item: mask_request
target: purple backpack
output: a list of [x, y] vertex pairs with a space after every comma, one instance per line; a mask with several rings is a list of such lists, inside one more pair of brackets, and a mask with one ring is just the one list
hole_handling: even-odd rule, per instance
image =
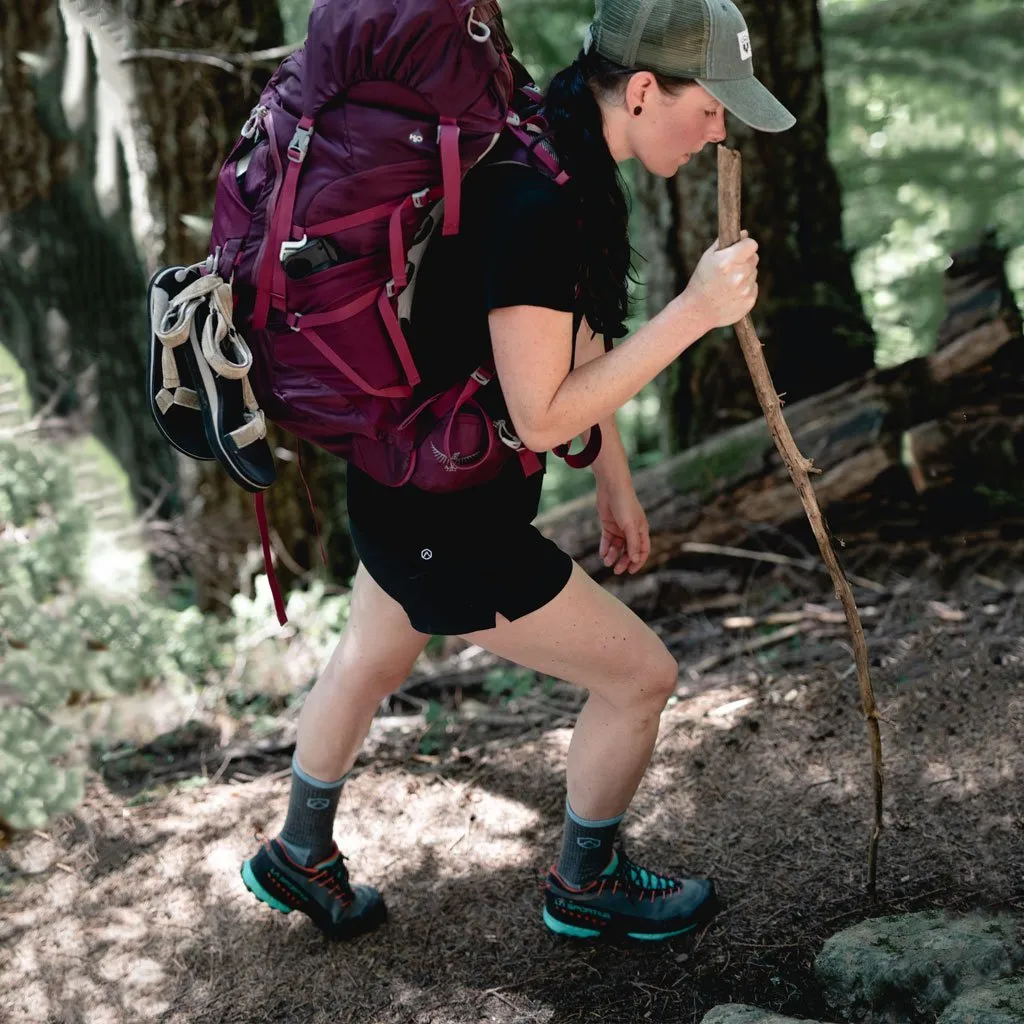
[[[283, 62], [268, 83], [218, 177], [209, 268], [232, 286], [235, 324], [253, 351], [249, 383], [266, 417], [295, 435], [346, 459], [386, 486], [414, 485], [428, 491], [451, 491], [491, 481], [513, 457], [528, 476], [541, 468], [537, 455], [524, 446], [504, 419], [494, 419], [474, 397], [496, 376], [490, 359], [442, 393], [412, 398], [420, 377], [406, 340], [417, 268], [436, 227], [448, 236], [459, 231], [461, 183], [465, 173], [500, 144], [503, 148], [490, 156], [537, 165], [561, 184], [568, 180], [544, 134], [546, 123], [536, 110], [542, 96], [518, 64], [498, 44], [497, 3], [473, 0], [315, 0], [304, 47]], [[568, 456], [568, 443], [554, 450], [575, 467], [591, 464], [601, 445], [596, 426], [584, 453]]]

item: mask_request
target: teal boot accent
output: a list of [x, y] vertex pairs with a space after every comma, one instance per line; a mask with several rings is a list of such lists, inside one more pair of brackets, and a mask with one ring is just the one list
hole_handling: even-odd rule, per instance
[[335, 845], [328, 857], [317, 864], [307, 867], [292, 860], [280, 839], [267, 840], [255, 856], [245, 861], [240, 869], [243, 883], [256, 898], [274, 909], [286, 914], [296, 909], [307, 915], [322, 932], [334, 939], [350, 938], [377, 927], [386, 919], [386, 908], [383, 899], [377, 890], [368, 886], [350, 884], [344, 858]]
[[631, 939], [645, 942], [664, 941], [693, 930], [711, 919], [720, 908], [713, 880], [678, 879], [659, 875], [635, 864], [623, 853], [615, 853], [610, 864], [600, 876], [581, 888], [571, 887], [553, 869], [548, 876], [543, 919], [546, 926], [556, 934], [585, 940], [612, 939]]

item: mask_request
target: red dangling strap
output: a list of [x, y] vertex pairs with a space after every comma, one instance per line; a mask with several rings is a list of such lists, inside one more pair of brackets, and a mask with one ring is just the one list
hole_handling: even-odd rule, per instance
[[284, 603], [279, 584], [274, 571], [267, 518], [262, 491], [254, 494], [254, 502], [258, 522], [266, 572], [273, 597], [279, 623], [283, 626], [287, 624], [287, 617]]

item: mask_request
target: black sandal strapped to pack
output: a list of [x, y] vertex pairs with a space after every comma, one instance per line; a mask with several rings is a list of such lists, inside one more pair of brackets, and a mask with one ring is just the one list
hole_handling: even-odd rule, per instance
[[252, 493], [269, 488], [276, 478], [273, 456], [266, 438], [265, 417], [257, 402], [248, 379], [252, 361], [251, 351], [232, 323], [232, 287], [215, 273], [201, 277], [197, 276], [169, 300], [162, 320], [155, 325], [155, 334], [168, 350], [182, 352], [197, 394], [204, 432], [210, 450], [235, 482]]
[[173, 266], [158, 271], [151, 279], [148, 291], [148, 308], [150, 331], [149, 362], [149, 399], [151, 411], [158, 428], [167, 441], [181, 453], [196, 460], [211, 461], [214, 455], [206, 436], [192, 372], [181, 347], [188, 335], [165, 330], [165, 322], [171, 301], [200, 276], [197, 269]]

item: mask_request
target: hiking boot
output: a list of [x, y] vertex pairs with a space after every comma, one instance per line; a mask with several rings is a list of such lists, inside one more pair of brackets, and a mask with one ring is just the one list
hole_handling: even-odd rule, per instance
[[611, 864], [597, 879], [579, 889], [570, 886], [552, 869], [548, 875], [543, 919], [548, 928], [559, 935], [592, 940], [611, 938], [659, 941], [683, 934], [710, 920], [720, 907], [712, 880], [679, 879], [660, 876], [635, 864], [620, 850], [613, 857]]
[[374, 929], [386, 918], [386, 909], [381, 894], [370, 886], [350, 885], [344, 857], [335, 844], [329, 857], [310, 867], [303, 867], [290, 858], [277, 838], [266, 840], [258, 853], [243, 863], [241, 873], [244, 884], [260, 901], [285, 914], [298, 910], [310, 917], [317, 928], [333, 939], [347, 939]]

